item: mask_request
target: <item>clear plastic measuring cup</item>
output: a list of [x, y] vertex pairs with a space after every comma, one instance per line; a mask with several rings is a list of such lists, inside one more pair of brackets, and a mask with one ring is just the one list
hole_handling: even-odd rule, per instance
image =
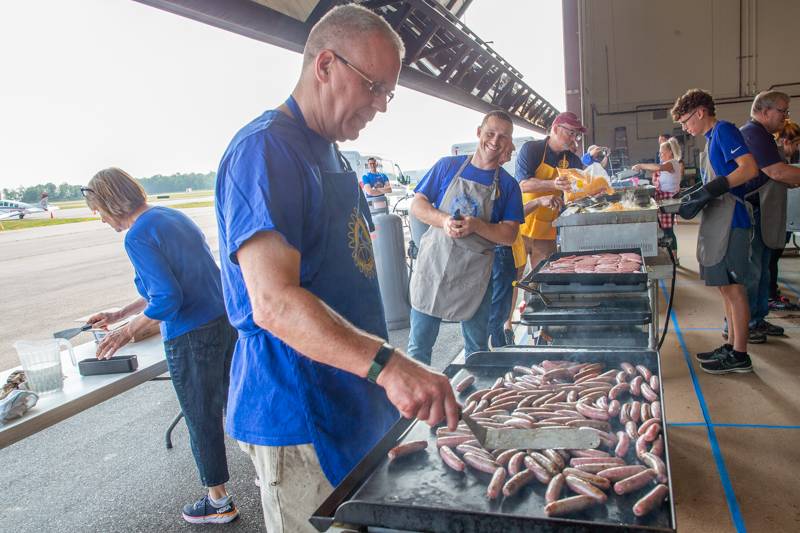
[[73, 365], [77, 364], [72, 346], [66, 339], [57, 338], [40, 340], [21, 340], [14, 343], [14, 347], [19, 355], [20, 361], [26, 376], [27, 385], [30, 390], [39, 394], [61, 390], [63, 386], [63, 379], [60, 352], [62, 347], [67, 348]]

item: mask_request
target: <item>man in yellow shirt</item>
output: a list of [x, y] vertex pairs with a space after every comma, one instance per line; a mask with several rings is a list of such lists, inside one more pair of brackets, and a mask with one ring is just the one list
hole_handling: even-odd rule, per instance
[[[544, 139], [526, 142], [520, 149], [517, 158], [515, 177], [519, 182], [523, 195], [522, 199], [524, 204], [534, 199], [545, 196], [562, 197], [564, 191], [570, 190], [571, 184], [568, 178], [558, 176], [557, 168], [585, 168], [579, 156], [571, 151], [570, 147], [573, 142], [579, 142], [586, 130], [576, 115], [571, 112], [563, 112], [556, 117], [552, 124], [550, 134]], [[556, 250], [556, 230], [551, 223], [558, 215], [558, 208], [553, 201], [547, 205], [538, 207], [525, 218], [525, 223], [519, 227], [532, 268]]]

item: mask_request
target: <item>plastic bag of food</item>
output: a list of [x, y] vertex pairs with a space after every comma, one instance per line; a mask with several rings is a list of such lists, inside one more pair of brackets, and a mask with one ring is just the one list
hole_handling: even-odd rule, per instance
[[569, 178], [572, 183], [572, 190], [565, 192], [565, 201], [569, 203], [588, 196], [593, 196], [604, 193], [612, 194], [614, 191], [609, 182], [608, 177], [601, 165], [595, 163], [583, 170], [579, 169], [565, 169], [557, 168], [559, 177], [565, 176]]

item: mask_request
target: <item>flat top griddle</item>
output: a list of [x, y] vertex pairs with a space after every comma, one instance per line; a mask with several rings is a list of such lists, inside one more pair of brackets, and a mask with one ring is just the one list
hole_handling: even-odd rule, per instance
[[[537, 282], [543, 292], [586, 292], [587, 286], [605, 286], [604, 291], [612, 292], [631, 291], [645, 291], [648, 277], [644, 258], [640, 248], [626, 248], [614, 250], [598, 250], [554, 253], [542, 261], [526, 276], [518, 283], [529, 286]], [[539, 271], [551, 262], [567, 256], [589, 256], [610, 253], [616, 254], [627, 253], [637, 253], [642, 259], [642, 265], [639, 271], [634, 273], [577, 273], [573, 272], [559, 273], [543, 273]]]
[[[598, 531], [676, 531], [673, 496], [657, 510], [642, 519], [632, 514], [632, 506], [643, 494], [637, 493], [621, 496], [611, 493], [607, 504], [575, 514], [568, 518], [548, 518], [543, 511], [545, 486], [534, 482], [512, 497], [494, 501], [487, 500], [485, 493], [490, 475], [471, 470], [459, 474], [445, 466], [438, 455], [434, 434], [425, 424], [401, 419], [353, 470], [314, 514], [310, 521], [318, 530], [325, 531], [333, 522], [356, 527], [374, 526], [411, 531], [503, 532], [546, 531], [593, 532]], [[451, 364], [444, 373], [458, 382], [467, 372], [476, 377], [476, 383], [459, 396], [460, 402], [477, 389], [487, 387], [515, 365], [531, 365], [547, 359], [566, 359], [581, 362], [603, 362], [610, 368], [624, 361], [644, 365], [660, 375], [660, 366], [657, 352], [649, 350], [584, 350], [549, 348], [526, 348], [471, 354], [463, 365]], [[401, 442], [428, 439], [428, 450], [398, 459], [389, 465], [387, 451]], [[669, 471], [669, 453], [666, 431], [664, 431], [665, 449], [664, 459]]]

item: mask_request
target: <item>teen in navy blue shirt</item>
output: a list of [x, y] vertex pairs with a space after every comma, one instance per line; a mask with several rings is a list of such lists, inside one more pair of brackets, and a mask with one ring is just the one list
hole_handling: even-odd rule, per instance
[[141, 297], [118, 312], [103, 312], [94, 315], [87, 321], [97, 327], [105, 327], [142, 312], [126, 325], [110, 332], [98, 345], [97, 358], [109, 358], [120, 347], [134, 339], [145, 338], [142, 332], [155, 324], [160, 324], [168, 368], [189, 431], [191, 446], [202, 484], [210, 491], [199, 500], [183, 507], [183, 518], [190, 523], [230, 522], [239, 515], [224, 485], [229, 479], [222, 422], [236, 333], [228, 322], [223, 302], [220, 273], [200, 228], [183, 213], [169, 208], [148, 206], [145, 190], [129, 175], [116, 167], [97, 173], [83, 190], [90, 208], [99, 212], [103, 221], [119, 232], [127, 229], [125, 247], [135, 271], [134, 283]]

